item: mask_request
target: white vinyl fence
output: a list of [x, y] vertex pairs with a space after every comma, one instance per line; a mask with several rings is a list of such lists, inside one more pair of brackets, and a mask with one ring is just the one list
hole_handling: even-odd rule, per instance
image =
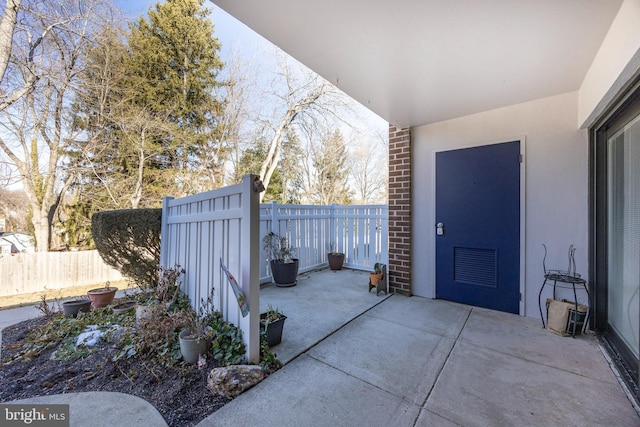
[[[288, 238], [291, 245], [297, 249], [296, 256], [299, 260], [300, 272], [321, 268], [327, 264], [327, 253], [332, 251], [345, 253], [345, 267], [357, 269], [371, 270], [376, 262], [388, 263], [388, 205], [330, 205], [326, 206], [306, 205], [282, 205], [273, 203], [260, 205], [260, 237], [271, 231]], [[260, 253], [260, 279], [262, 283], [271, 279], [261, 240]]]
[[[202, 301], [213, 295], [213, 306], [223, 314], [223, 318], [242, 329], [249, 360], [258, 362], [259, 358], [259, 250], [260, 243], [259, 228], [259, 194], [253, 187], [255, 176], [246, 175], [240, 184], [178, 199], [164, 197], [163, 204], [161, 238], [161, 265], [166, 268], [178, 265], [185, 269], [181, 289], [189, 296], [192, 306], [198, 311]], [[236, 279], [250, 307], [249, 315], [243, 317], [232, 289], [220, 266], [221, 259]]]
[[[345, 267], [370, 270], [375, 262], [388, 262], [388, 206], [315, 206], [259, 204], [259, 194], [253, 186], [257, 176], [247, 175], [240, 184], [178, 199], [167, 197], [163, 200], [160, 265], [167, 268], [179, 265], [185, 269], [181, 289], [188, 295], [193, 306], [198, 309], [203, 301], [213, 295], [213, 306], [222, 313], [224, 318], [242, 329], [249, 360], [257, 361], [259, 357], [259, 282], [271, 280], [262, 246], [262, 239], [270, 231], [286, 236], [297, 251], [301, 273], [327, 265], [327, 253], [332, 250], [345, 253]], [[249, 315], [243, 317], [234, 293], [220, 265], [221, 260], [235, 277], [250, 307]]]
[[79, 286], [85, 286], [95, 284], [103, 284], [107, 281], [117, 281], [123, 279], [122, 275], [116, 270], [105, 264], [96, 249], [91, 251], [22, 253], [0, 256], [0, 296], [9, 296]]

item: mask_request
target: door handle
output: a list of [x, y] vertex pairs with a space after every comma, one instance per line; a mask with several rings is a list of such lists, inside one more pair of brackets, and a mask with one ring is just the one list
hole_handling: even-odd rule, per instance
[[444, 224], [440, 222], [436, 225], [436, 234], [439, 235], [443, 235], [444, 233]]

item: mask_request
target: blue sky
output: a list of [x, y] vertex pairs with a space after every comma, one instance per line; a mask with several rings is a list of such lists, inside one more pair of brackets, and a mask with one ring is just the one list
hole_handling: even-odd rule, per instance
[[[249, 64], [255, 69], [262, 71], [274, 70], [276, 57], [269, 52], [273, 52], [272, 44], [261, 36], [208, 0], [203, 3], [206, 8], [212, 10], [211, 19], [214, 25], [215, 34], [222, 46], [220, 53], [221, 58], [225, 64], [230, 56], [229, 51], [233, 50], [235, 54], [244, 59], [244, 63]], [[129, 19], [136, 19], [147, 12], [149, 8], [154, 7], [158, 0], [113, 0], [114, 4], [125, 12]], [[358, 122], [365, 128], [375, 129], [374, 134], [381, 133], [386, 134], [388, 124], [374, 113], [362, 106], [354, 122]], [[343, 131], [349, 133], [348, 129]]]
[[[228, 50], [232, 48], [239, 49], [243, 55], [253, 57], [255, 52], [269, 47], [271, 44], [262, 37], [209, 1], [205, 1], [204, 6], [212, 11], [211, 19], [214, 24], [215, 34], [218, 39], [222, 44], [221, 56], [226, 58]], [[115, 5], [124, 11], [129, 19], [135, 19], [144, 14], [159, 1], [155, 0], [113, 0]]]

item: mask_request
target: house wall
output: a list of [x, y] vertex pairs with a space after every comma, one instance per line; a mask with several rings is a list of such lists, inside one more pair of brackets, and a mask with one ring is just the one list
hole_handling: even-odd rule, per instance
[[[525, 192], [525, 219], [524, 310], [521, 314], [531, 317], [538, 317], [538, 295], [543, 277], [543, 242], [549, 249], [546, 267], [566, 269], [569, 244], [575, 245], [577, 270], [585, 276], [588, 270], [588, 139], [586, 130], [577, 129], [578, 91], [564, 94], [419, 127], [411, 129], [412, 158], [414, 163], [412, 178], [412, 266], [411, 277], [413, 294], [428, 297], [435, 297], [435, 251], [434, 166], [435, 152], [445, 150], [523, 139], [525, 143], [524, 165], [526, 169]], [[586, 296], [579, 296], [580, 302], [586, 302]]]
[[640, 68], [640, 0], [626, 0], [622, 5], [607, 34], [593, 62], [584, 79], [579, 92], [578, 125], [585, 128], [592, 125], [607, 108], [617, 95], [638, 72]]

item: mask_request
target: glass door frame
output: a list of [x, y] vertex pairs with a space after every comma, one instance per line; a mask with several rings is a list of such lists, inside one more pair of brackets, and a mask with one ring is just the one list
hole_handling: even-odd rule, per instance
[[618, 367], [623, 378], [640, 403], [640, 362], [611, 328], [608, 323], [608, 260], [608, 139], [621, 129], [640, 113], [640, 77], [623, 94], [605, 116], [590, 129], [589, 166], [589, 262], [591, 322], [591, 327], [596, 333]]

